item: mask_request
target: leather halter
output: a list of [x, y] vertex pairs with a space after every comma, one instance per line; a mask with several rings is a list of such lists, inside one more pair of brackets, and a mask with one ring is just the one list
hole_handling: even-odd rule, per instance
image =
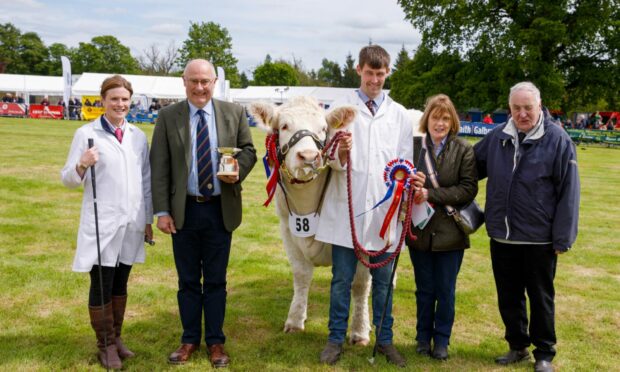
[[314, 142], [319, 150], [322, 150], [324, 146], [324, 142], [319, 139], [318, 135], [306, 129], [302, 129], [294, 133], [287, 143], [278, 149], [277, 157], [278, 155], [278, 161], [283, 165], [284, 158], [290, 149], [298, 143], [302, 138], [307, 137], [311, 137]]

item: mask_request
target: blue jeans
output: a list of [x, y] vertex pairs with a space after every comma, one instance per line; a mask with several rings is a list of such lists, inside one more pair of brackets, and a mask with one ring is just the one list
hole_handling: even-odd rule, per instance
[[[331, 283], [329, 321], [329, 341], [338, 344], [344, 343], [348, 324], [351, 296], [351, 287], [358, 261], [353, 249], [335, 245], [332, 249], [332, 259], [333, 263], [332, 270], [333, 277]], [[377, 332], [388, 292], [393, 262], [381, 268], [370, 270], [372, 278], [372, 297], [373, 323]], [[392, 327], [393, 323], [392, 310], [392, 296], [390, 296], [381, 333], [376, 335], [379, 345], [391, 344], [393, 336]], [[386, 253], [374, 258], [370, 258], [370, 262], [378, 262], [388, 257], [391, 253]]]
[[432, 338], [436, 346], [448, 346], [455, 315], [455, 290], [457, 277], [464, 255], [464, 250], [437, 252], [421, 251], [410, 249], [410, 255], [414, 269], [416, 288], [417, 322], [416, 329], [417, 333], [416, 340], [420, 342], [430, 342]]

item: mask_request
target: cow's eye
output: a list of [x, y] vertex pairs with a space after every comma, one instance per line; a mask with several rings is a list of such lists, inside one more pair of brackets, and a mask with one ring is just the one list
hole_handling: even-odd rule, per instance
[[288, 124], [284, 124], [280, 129], [281, 130], [288, 130]]

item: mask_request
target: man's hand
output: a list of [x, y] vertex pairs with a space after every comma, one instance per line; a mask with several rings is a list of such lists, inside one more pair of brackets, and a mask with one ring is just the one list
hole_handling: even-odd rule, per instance
[[231, 176], [233, 175], [218, 175], [217, 177], [220, 181], [231, 184], [238, 182], [239, 178], [239, 176], [237, 175]]
[[556, 255], [560, 255], [566, 252], [558, 249], [555, 249], [555, 253]]
[[166, 234], [175, 234], [176, 230], [173, 218], [170, 216], [159, 216], [157, 222], [157, 228], [161, 231]]
[[352, 147], [352, 136], [350, 132], [344, 132], [344, 135], [340, 139], [338, 143], [338, 153], [339, 161], [343, 167], [347, 162], [347, 158], [350, 151]]

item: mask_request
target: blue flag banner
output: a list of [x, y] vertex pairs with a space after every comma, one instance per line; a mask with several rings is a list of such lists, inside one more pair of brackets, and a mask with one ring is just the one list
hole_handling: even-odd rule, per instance
[[461, 121], [460, 124], [460, 128], [459, 135], [464, 136], [472, 136], [483, 137], [487, 134], [497, 126], [497, 124], [486, 124], [481, 122], [477, 122]]

